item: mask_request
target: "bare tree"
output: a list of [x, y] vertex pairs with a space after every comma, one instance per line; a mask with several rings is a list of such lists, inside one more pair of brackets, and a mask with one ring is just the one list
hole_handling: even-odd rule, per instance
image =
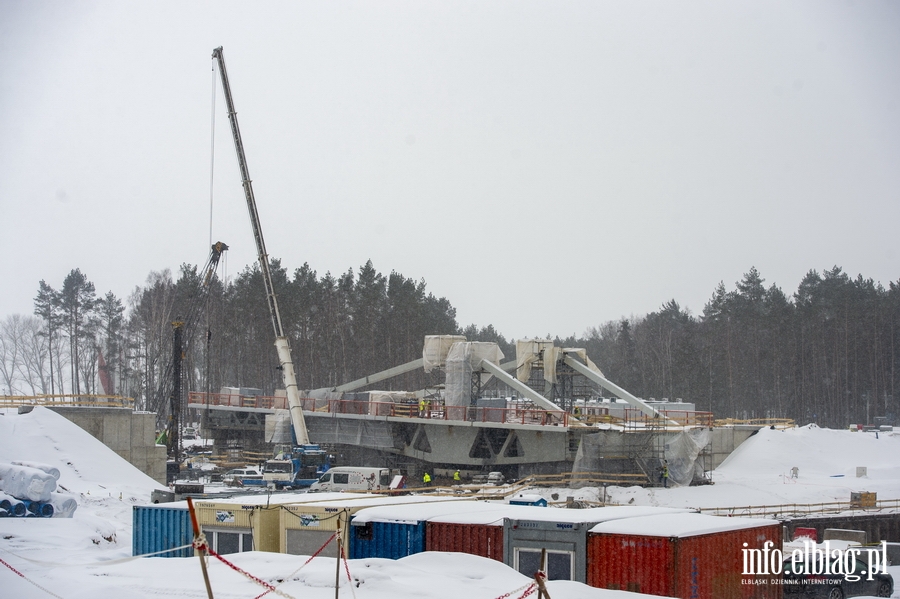
[[21, 380], [30, 391], [31, 395], [48, 395], [51, 380], [49, 368], [50, 350], [48, 337], [44, 334], [42, 321], [34, 316], [25, 316], [21, 319], [19, 331], [20, 359], [18, 367]]
[[19, 340], [20, 315], [10, 315], [0, 325], [0, 381], [3, 385], [0, 389], [2, 393], [4, 386], [7, 395], [14, 395], [18, 393], [17, 388], [18, 370], [20, 345]]

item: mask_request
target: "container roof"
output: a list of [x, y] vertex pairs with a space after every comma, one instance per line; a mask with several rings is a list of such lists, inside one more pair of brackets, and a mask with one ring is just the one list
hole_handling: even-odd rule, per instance
[[366, 508], [370, 506], [393, 506], [403, 510], [409, 510], [412, 504], [446, 503], [466, 501], [462, 498], [447, 496], [413, 495], [394, 496], [386, 495], [370, 495], [368, 494], [350, 498], [345, 496], [334, 501], [327, 502], [329, 508]]
[[751, 518], [716, 516], [694, 513], [675, 513], [622, 519], [600, 523], [593, 527], [590, 532], [597, 533], [660, 537], [689, 537], [738, 530], [776, 525], [781, 525], [777, 520]]
[[435, 505], [405, 506], [399, 509], [392, 506], [373, 507], [359, 511], [354, 518], [354, 523], [361, 524], [374, 521], [413, 524], [424, 521], [449, 523], [502, 526], [505, 518], [516, 521], [532, 521], [578, 523], [594, 523], [624, 518], [630, 518], [658, 514], [689, 513], [687, 508], [666, 508], [647, 506], [618, 506], [584, 509], [571, 509], [516, 505], [478, 501], [436, 506]]
[[370, 498], [377, 498], [379, 495], [335, 492], [325, 493], [313, 493], [299, 492], [297, 493], [259, 493], [218, 498], [213, 497], [207, 498], [195, 498], [193, 503], [208, 503], [238, 505], [251, 505], [255, 506], [266, 505], [303, 504], [337, 501], [341, 500]]

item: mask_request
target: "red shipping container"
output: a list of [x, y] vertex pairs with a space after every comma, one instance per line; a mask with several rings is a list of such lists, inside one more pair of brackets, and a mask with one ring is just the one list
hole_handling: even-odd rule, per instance
[[[768, 555], [782, 548], [782, 525], [774, 520], [723, 517], [698, 514], [674, 514], [625, 519], [599, 524], [590, 530], [587, 546], [587, 584], [594, 587], [689, 599], [780, 599], [782, 595], [781, 575], [744, 574], [746, 550], [762, 550], [767, 540], [771, 542]], [[755, 572], [765, 571], [756, 567]]]
[[498, 525], [470, 524], [439, 522], [426, 522], [426, 551], [458, 552], [481, 556], [503, 562], [504, 557], [503, 546], [503, 521], [501, 517]]

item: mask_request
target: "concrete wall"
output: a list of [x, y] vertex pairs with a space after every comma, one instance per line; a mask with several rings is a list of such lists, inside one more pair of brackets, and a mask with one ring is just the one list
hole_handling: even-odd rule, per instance
[[51, 407], [50, 409], [60, 414], [80, 427], [102, 442], [137, 468], [161, 484], [166, 485], [166, 447], [155, 445], [155, 414], [149, 413], [135, 412], [128, 408], [86, 407]]
[[754, 426], [736, 425], [738, 426], [716, 428], [712, 429], [712, 433], [710, 441], [710, 463], [703, 466], [709, 469], [716, 469], [737, 447], [758, 431], [762, 427]]

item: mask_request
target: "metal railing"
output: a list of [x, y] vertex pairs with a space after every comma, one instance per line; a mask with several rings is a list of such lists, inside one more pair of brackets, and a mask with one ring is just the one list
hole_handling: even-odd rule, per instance
[[831, 502], [800, 504], [784, 504], [757, 506], [742, 506], [698, 508], [703, 513], [727, 516], [766, 516], [774, 518], [789, 516], [838, 513], [850, 511], [863, 511], [867, 513], [900, 510], [900, 499], [876, 500], [873, 506], [865, 507], [856, 502]]
[[738, 419], [728, 418], [726, 419], [716, 419], [713, 424], [718, 427], [746, 425], [751, 426], [770, 427], [774, 426], [777, 429], [784, 429], [797, 427], [794, 419], [782, 418], [769, 418], [747, 419]]
[[634, 429], [653, 429], [657, 430], [674, 429], [680, 429], [686, 427], [712, 427], [714, 423], [713, 412], [695, 411], [659, 410], [660, 418], [651, 417], [637, 408], [628, 408], [625, 410], [624, 427]]
[[[433, 400], [422, 402], [378, 402], [372, 401], [301, 398], [301, 406], [304, 411], [379, 417], [385, 416], [389, 417], [479, 422], [488, 422], [550, 426], [568, 426], [570, 415], [563, 410], [546, 410], [518, 405], [508, 408], [496, 408], [465, 406], [448, 406]], [[288, 408], [286, 396], [244, 396], [233, 394], [208, 394], [200, 392], [190, 392], [189, 403], [193, 407], [203, 406], [260, 409], [272, 410]]]
[[0, 408], [15, 408], [21, 406], [45, 406], [68, 407], [116, 407], [133, 409], [136, 401], [132, 398], [114, 395], [68, 394], [58, 394], [54, 395], [20, 396], [0, 396]]
[[532, 475], [523, 481], [537, 487], [560, 487], [618, 485], [635, 485], [648, 484], [649, 480], [646, 474], [613, 473], [607, 472], [569, 472], [568, 473], [541, 475]]

